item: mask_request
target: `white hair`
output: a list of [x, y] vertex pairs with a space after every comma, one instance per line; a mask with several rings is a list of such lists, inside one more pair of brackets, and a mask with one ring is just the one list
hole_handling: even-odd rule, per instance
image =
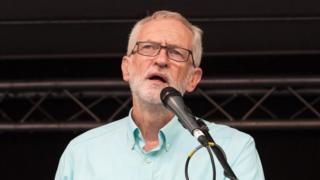
[[166, 11], [167, 10], [162, 10], [154, 13], [150, 16], [148, 16], [142, 19], [135, 24], [129, 36], [129, 40], [127, 50], [127, 55], [130, 55], [136, 43], [137, 39], [137, 37], [143, 25], [148, 22], [153, 20], [166, 19], [173, 19], [177, 20], [183, 24], [189, 29], [190, 29], [193, 35], [193, 40], [192, 47], [191, 51], [192, 51], [194, 63], [196, 67], [199, 67], [201, 62], [202, 52], [202, 30], [196, 26], [191, 24], [187, 19], [180, 14], [176, 12]]

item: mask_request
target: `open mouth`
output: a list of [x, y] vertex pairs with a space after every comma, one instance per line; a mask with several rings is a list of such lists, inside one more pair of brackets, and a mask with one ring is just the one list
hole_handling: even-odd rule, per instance
[[153, 75], [148, 78], [150, 80], [159, 81], [163, 83], [167, 83], [167, 79], [164, 77], [157, 75]]

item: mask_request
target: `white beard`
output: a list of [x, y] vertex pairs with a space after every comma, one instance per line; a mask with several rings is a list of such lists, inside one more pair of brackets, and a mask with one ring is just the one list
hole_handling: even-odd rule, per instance
[[191, 73], [192, 75], [191, 71], [189, 71], [187, 77], [183, 79], [179, 82], [173, 82], [172, 78], [170, 74], [166, 74], [168, 75], [168, 82], [161, 85], [150, 84], [152, 83], [147, 79], [146, 79], [140, 74], [136, 72], [130, 71], [130, 75], [131, 77], [129, 81], [130, 88], [133, 95], [134, 96], [146, 103], [151, 104], [158, 105], [162, 105], [162, 102], [160, 98], [160, 94], [162, 89], [168, 86], [170, 86], [176, 88], [182, 95], [185, 93], [185, 89], [189, 80]]

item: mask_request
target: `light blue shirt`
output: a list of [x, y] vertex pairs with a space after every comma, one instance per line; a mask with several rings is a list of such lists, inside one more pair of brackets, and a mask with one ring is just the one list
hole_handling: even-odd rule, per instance
[[[183, 128], [175, 117], [164, 127], [160, 131], [158, 135], [160, 142], [158, 147], [148, 152], [143, 151], [144, 141], [138, 128], [130, 116], [120, 120], [88, 131], [72, 140], [65, 150], [60, 160], [58, 168], [56, 173], [55, 180], [185, 180], [184, 169], [185, 163], [189, 152], [199, 145], [197, 141], [187, 130]], [[220, 145], [224, 150], [229, 163], [239, 180], [264, 180], [264, 176], [262, 167], [259, 156], [257, 152], [253, 138], [246, 134], [235, 129], [222, 125], [211, 123], [207, 123], [211, 134], [216, 143]], [[189, 165], [189, 174], [190, 180], [208, 180], [212, 179], [212, 169], [209, 155], [206, 149], [202, 148], [191, 159]], [[222, 180], [226, 179], [219, 161], [215, 158], [216, 174], [217, 180]]]

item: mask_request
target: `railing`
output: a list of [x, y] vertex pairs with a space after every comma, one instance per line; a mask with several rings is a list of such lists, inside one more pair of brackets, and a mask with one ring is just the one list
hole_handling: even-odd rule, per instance
[[[197, 116], [213, 122], [217, 122], [244, 129], [320, 129], [320, 77], [295, 77], [281, 78], [277, 77], [273, 78], [259, 77], [261, 78], [216, 78], [204, 79], [200, 84], [197, 90], [193, 93], [186, 95], [186, 102]], [[52, 130], [56, 131], [63, 130], [85, 130], [114, 121], [127, 115], [131, 107], [131, 95], [127, 84], [120, 80], [81, 80], [77, 81], [49, 81], [15, 82], [0, 82], [0, 131], [35, 131]]]

